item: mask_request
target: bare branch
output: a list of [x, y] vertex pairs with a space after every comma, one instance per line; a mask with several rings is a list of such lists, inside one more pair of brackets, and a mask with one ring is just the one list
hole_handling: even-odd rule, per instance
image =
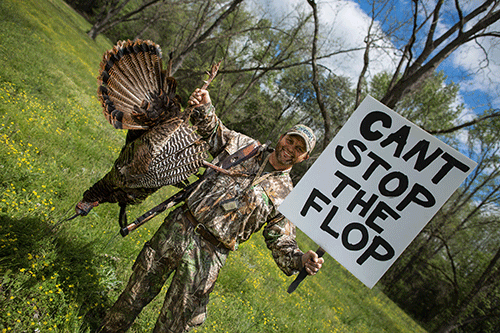
[[197, 46], [203, 42], [222, 22], [228, 15], [234, 11], [243, 0], [234, 0], [230, 5], [228, 9], [220, 15], [210, 27], [197, 38], [185, 47], [175, 59], [172, 68], [172, 73], [175, 73], [177, 69], [181, 66], [183, 61], [188, 54]]
[[[479, 19], [470, 29], [459, 34], [453, 39], [443, 46], [441, 44], [445, 43], [463, 25], [476, 19], [489, 8], [492, 3], [495, 3], [494, 8], [498, 7], [495, 0], [488, 0], [463, 18], [462, 22], [457, 23], [438, 38], [431, 42], [434, 31], [431, 29], [428, 33], [426, 45], [420, 55], [404, 74], [387, 92], [380, 101], [392, 109], [402, 97], [402, 96], [421, 85], [425, 79], [431, 75], [439, 65], [443, 61], [454, 51], [460, 46], [483, 35], [483, 31], [494, 23], [500, 20], [500, 10], [492, 10], [485, 16]], [[431, 54], [437, 50], [441, 45], [442, 49], [435, 54], [431, 59], [428, 59]], [[438, 14], [437, 7], [434, 11], [434, 16]], [[434, 17], [434, 20], [438, 18]]]
[[468, 122], [447, 129], [437, 130], [428, 130], [429, 133], [434, 134], [442, 134], [451, 133], [459, 130], [466, 127], [472, 126], [491, 118], [499, 117], [500, 115], [500, 111], [496, 111], [491, 114], [481, 117], [479, 117]]

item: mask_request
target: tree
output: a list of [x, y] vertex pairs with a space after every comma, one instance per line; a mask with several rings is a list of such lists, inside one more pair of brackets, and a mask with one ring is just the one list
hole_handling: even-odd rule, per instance
[[442, 333], [449, 332], [461, 326], [478, 327], [482, 325], [496, 327], [500, 324], [499, 316], [500, 288], [500, 236], [499, 232], [500, 216], [498, 209], [498, 203], [500, 199], [500, 185], [498, 178], [500, 174], [499, 139], [498, 130], [499, 122], [496, 118], [490, 126], [475, 126], [470, 132], [470, 147], [478, 161], [478, 166], [471, 178], [465, 183], [467, 196], [462, 199], [469, 202], [470, 208], [452, 228], [441, 228], [440, 239], [449, 254], [449, 261], [455, 269], [451, 271], [450, 276], [454, 276], [456, 297], [440, 319], [435, 331]]
[[[432, 74], [419, 89], [410, 95], [403, 96], [396, 109], [398, 113], [428, 132], [434, 132], [442, 128], [449, 128], [453, 126], [456, 120], [464, 111], [464, 106], [461, 104], [454, 105], [460, 89], [459, 85], [454, 83], [446, 83], [447, 78], [442, 70], [441, 72], [433, 72]], [[369, 94], [375, 98], [381, 98], [389, 85], [391, 80], [392, 73], [386, 72], [375, 74], [372, 79], [367, 90]], [[441, 137], [445, 137], [443, 132]]]
[[[457, 0], [454, 4], [454, 13], [446, 13], [444, 8], [445, 0], [436, 1], [433, 8], [427, 8], [428, 2], [412, 0], [412, 13], [413, 19], [411, 32], [399, 49], [401, 53], [400, 59], [389, 86], [381, 102], [393, 109], [403, 97], [410, 95], [430, 77], [447, 57], [461, 46], [471, 42], [481, 43], [481, 39], [488, 37], [500, 38], [500, 32], [490, 29], [500, 19], [499, 0], [487, 0], [470, 9], [465, 13], [461, 2]], [[445, 30], [438, 29], [441, 17], [455, 17], [455, 23]], [[500, 115], [496, 112], [495, 116]]]
[[110, 29], [118, 24], [131, 20], [148, 7], [150, 7], [164, 0], [153, 0], [145, 1], [127, 13], [120, 16], [119, 15], [130, 2], [132, 0], [109, 0], [104, 2], [97, 17], [96, 21], [88, 32], [89, 37], [94, 40], [98, 35]]
[[[397, 15], [391, 14], [391, 10], [399, 10], [391, 5], [391, 0], [382, 1], [374, 0], [371, 4], [371, 20], [366, 34], [363, 58], [363, 67], [356, 84], [356, 107], [364, 96], [363, 88], [366, 84], [366, 75], [370, 66], [370, 58], [371, 50], [375, 48], [388, 49], [391, 41], [399, 53], [399, 61], [384, 94], [380, 95], [380, 101], [392, 109], [397, 109], [397, 104], [405, 97], [409, 97], [431, 77], [438, 67], [450, 54], [461, 46], [471, 42], [480, 43], [485, 37], [500, 37], [500, 32], [492, 31], [492, 25], [500, 19], [500, 11], [498, 7], [498, 0], [488, 0], [474, 8], [467, 8], [465, 13], [459, 0], [454, 2], [455, 14], [446, 11], [443, 0], [437, 1], [432, 9], [428, 7], [430, 3], [417, 0], [412, 1], [412, 15], [409, 19], [403, 18], [396, 24], [391, 23], [383, 24]], [[318, 29], [317, 7], [314, 0], [306, 0], [312, 9], [315, 25], [311, 46], [312, 52], [311, 62], [312, 72], [317, 73], [316, 59], [321, 58], [317, 46], [317, 42], [319, 38]], [[460, 125], [450, 124], [446, 127], [442, 126], [432, 129], [430, 133], [449, 133], [499, 115], [500, 112], [495, 111], [488, 115], [481, 116], [476, 119]], [[321, 91], [316, 90], [316, 97], [324, 118], [324, 130], [327, 143], [332, 137], [331, 120], [322, 103]], [[440, 19], [444, 17], [456, 17], [456, 21], [446, 30], [438, 35]], [[317, 87], [316, 77], [313, 73], [312, 85]], [[407, 24], [411, 24], [411, 28], [406, 30]]]
[[448, 332], [461, 326], [474, 327], [485, 327], [499, 324], [498, 309], [500, 284], [498, 277], [500, 270], [499, 254], [500, 234], [499, 229], [500, 217], [498, 206], [500, 199], [500, 184], [497, 179], [500, 175], [499, 154], [500, 150], [498, 130], [499, 121], [496, 119], [489, 124], [485, 123], [475, 126], [468, 131], [469, 139], [469, 156], [478, 162], [478, 166], [440, 211], [436, 215], [382, 279], [385, 290], [391, 298], [425, 324], [430, 330], [438, 332]]
[[308, 44], [303, 42], [307, 33], [306, 26], [309, 16], [297, 15], [287, 29], [280, 27], [280, 22], [271, 23], [268, 19], [255, 18], [248, 13], [242, 13], [241, 9], [231, 15], [224, 23], [223, 32], [228, 38], [212, 38], [210, 42], [200, 46], [192, 55], [197, 54], [197, 58], [191, 57], [188, 63], [179, 70], [180, 77], [196, 77], [193, 73], [192, 68], [204, 68], [203, 60], [222, 59], [223, 67], [220, 71], [220, 80], [217, 85], [212, 87], [211, 93], [212, 99], [217, 108], [217, 113], [228, 126], [236, 130], [240, 130], [262, 140], [267, 139], [274, 140], [287, 127], [291, 126], [289, 122], [296, 117], [290, 116], [294, 106], [294, 101], [290, 99], [288, 92], [280, 88], [282, 77], [290, 71], [303, 65], [302, 61], [305, 54], [309, 53]]

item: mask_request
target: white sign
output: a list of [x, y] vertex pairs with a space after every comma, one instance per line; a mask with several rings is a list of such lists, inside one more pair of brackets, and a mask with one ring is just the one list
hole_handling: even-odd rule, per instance
[[474, 168], [476, 163], [416, 126], [371, 97], [367, 97], [281, 205], [278, 209], [290, 220], [368, 287], [372, 288], [375, 284]]

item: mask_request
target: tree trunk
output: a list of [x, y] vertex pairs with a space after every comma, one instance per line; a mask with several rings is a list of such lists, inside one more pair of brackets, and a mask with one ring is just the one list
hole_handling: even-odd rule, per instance
[[312, 84], [314, 88], [318, 105], [322, 116], [324, 121], [324, 129], [323, 148], [324, 150], [333, 138], [333, 134], [331, 126], [332, 121], [329, 113], [325, 106], [319, 84], [318, 79], [318, 70], [316, 61], [317, 53], [317, 43], [319, 27], [318, 15], [317, 10], [317, 6], [314, 0], [308, 0], [309, 5], [312, 7], [314, 19], [314, 33], [312, 47], [312, 72], [313, 76], [312, 80]]
[[[476, 282], [473, 287], [470, 291], [453, 311], [452, 317], [443, 325], [435, 332], [440, 333], [446, 333], [451, 332], [454, 328], [458, 327], [463, 315], [471, 303], [482, 291], [486, 287], [489, 280], [495, 280], [499, 277], [491, 275], [495, 273], [496, 266], [500, 259], [500, 248], [498, 248], [497, 252], [490, 261], [488, 265], [482, 273], [480, 277]], [[498, 271], [496, 275], [499, 275]]]

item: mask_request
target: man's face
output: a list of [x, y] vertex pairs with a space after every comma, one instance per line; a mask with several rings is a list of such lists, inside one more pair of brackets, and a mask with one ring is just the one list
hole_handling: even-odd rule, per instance
[[283, 167], [289, 168], [290, 167], [305, 160], [309, 157], [306, 149], [306, 145], [302, 137], [297, 135], [293, 135], [285, 134], [280, 139], [276, 146], [275, 153], [276, 159], [279, 164]]

